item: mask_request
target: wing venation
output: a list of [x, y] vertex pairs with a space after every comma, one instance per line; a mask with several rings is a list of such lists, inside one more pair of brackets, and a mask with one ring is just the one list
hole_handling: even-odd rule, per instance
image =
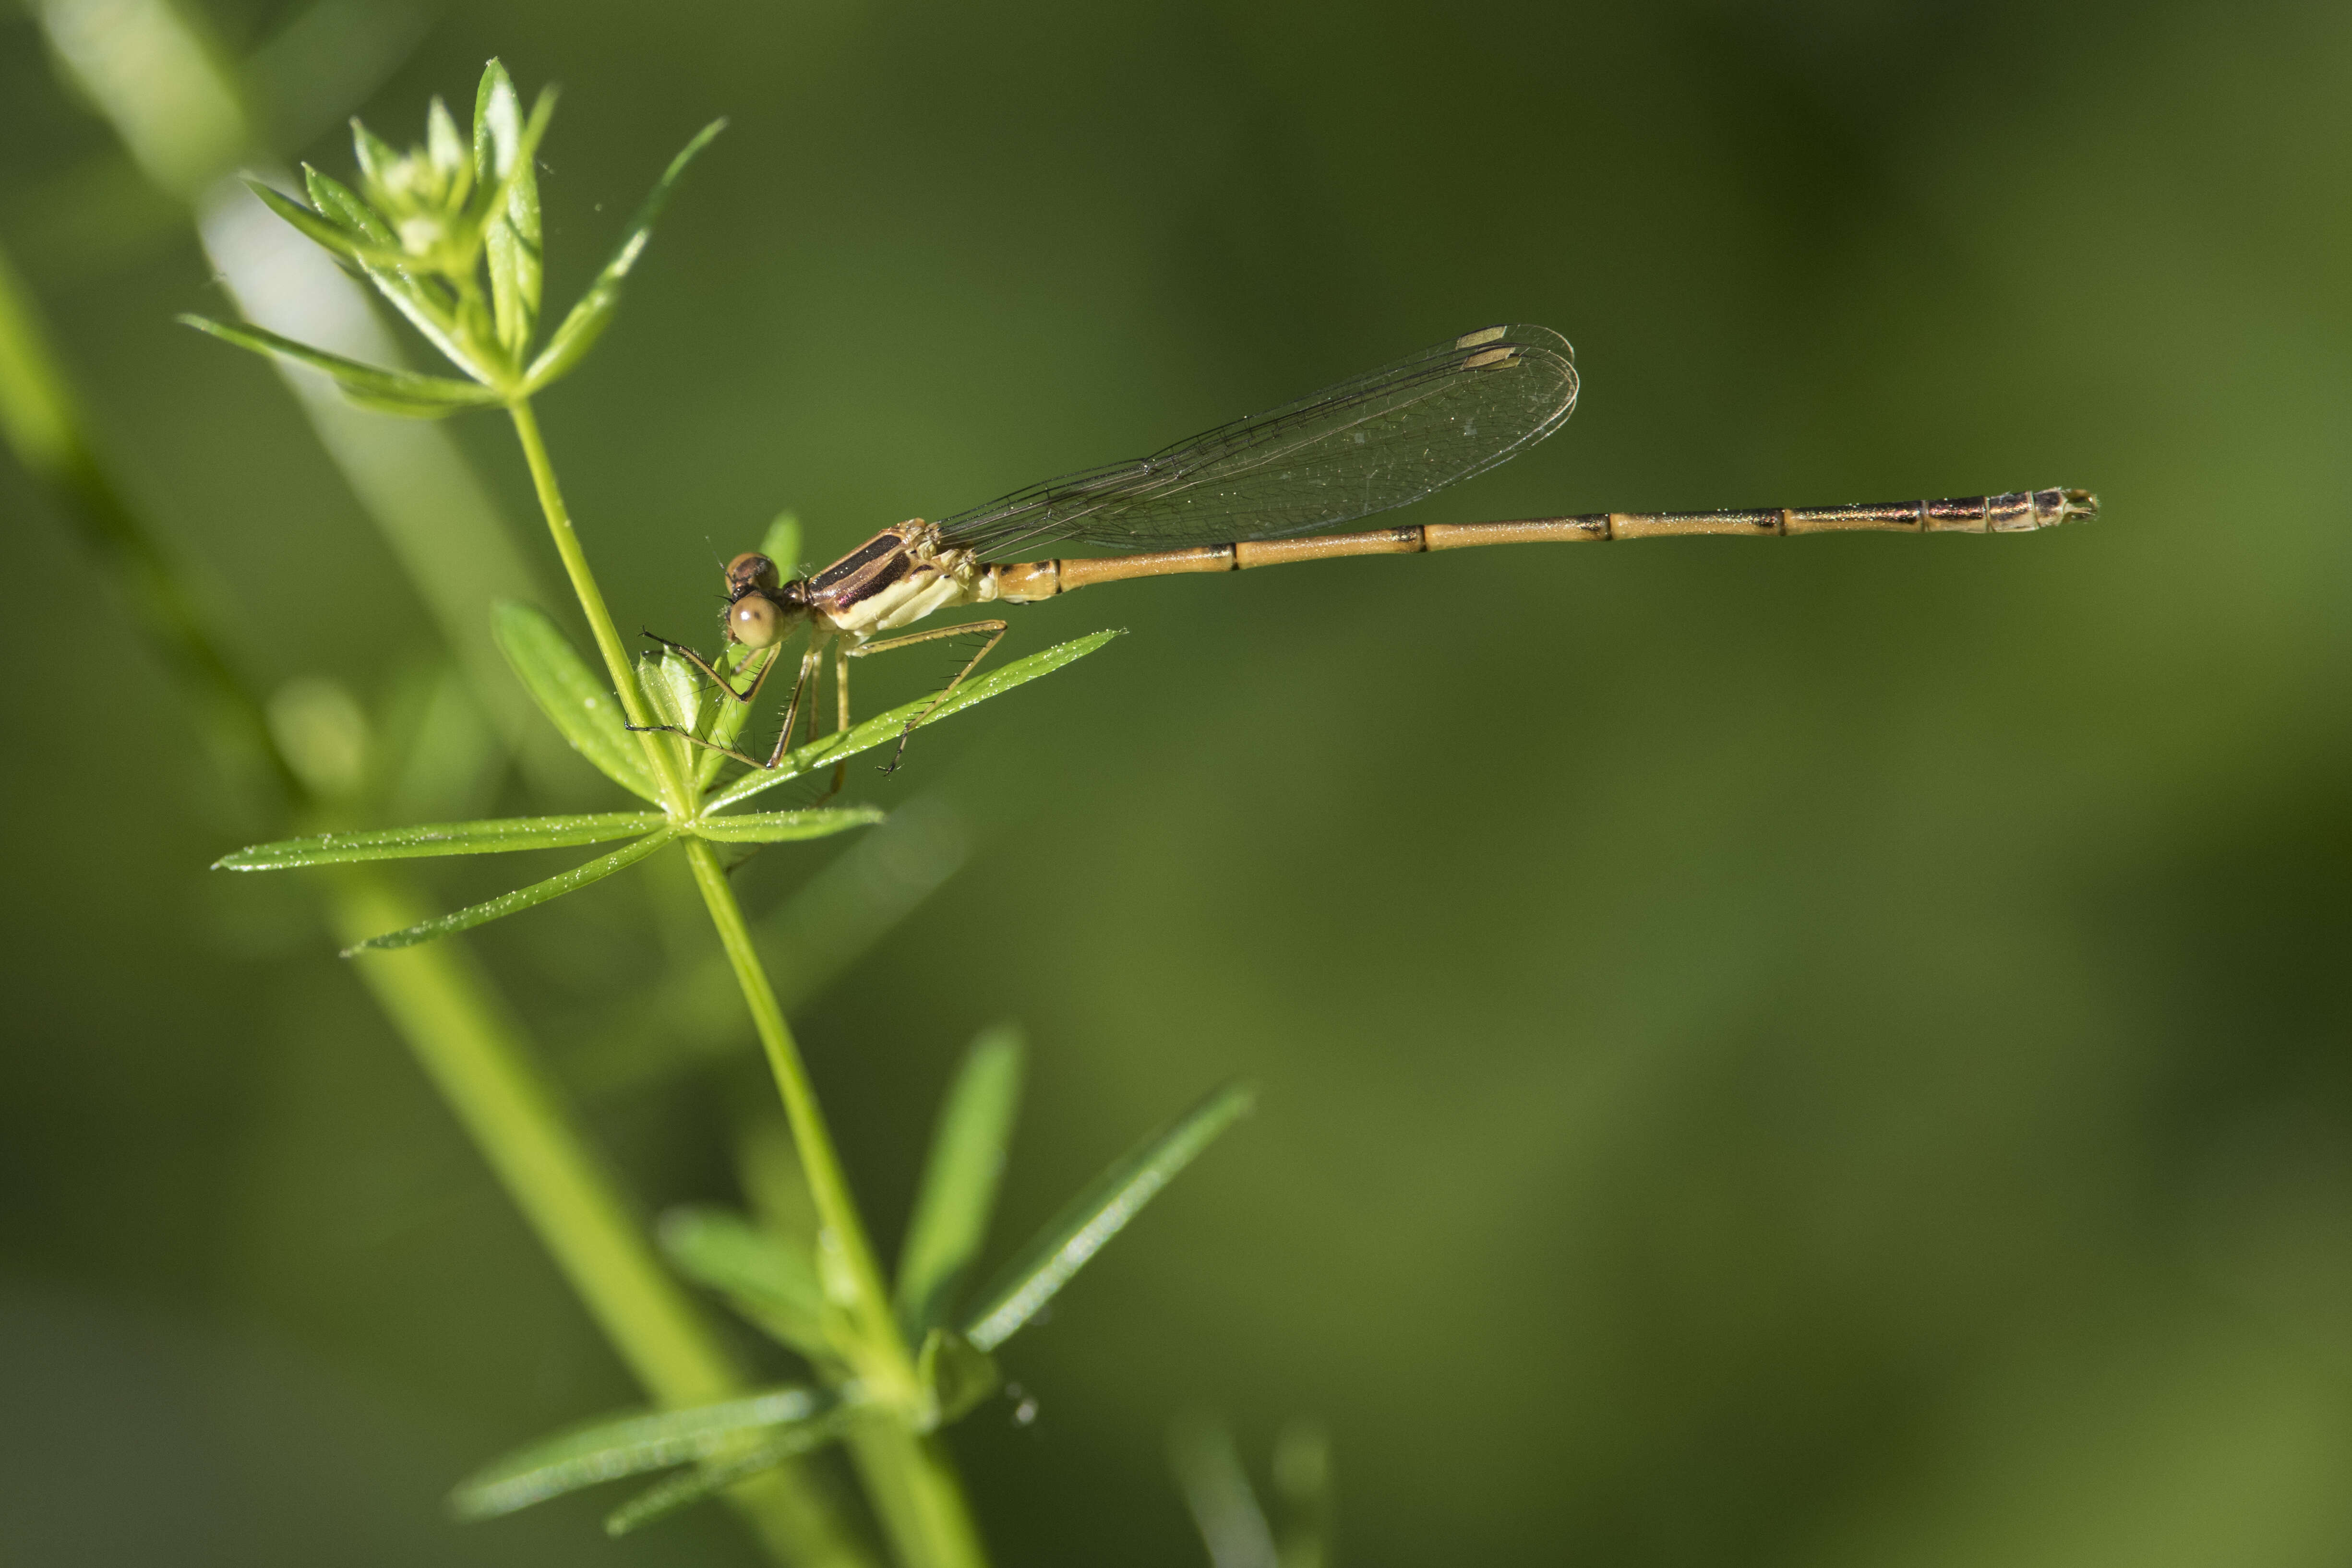
[[1572, 411], [1578, 386], [1570, 345], [1549, 328], [1521, 324], [1476, 331], [1260, 414], [1233, 422], [1145, 457], [1047, 481], [940, 521], [941, 542], [991, 555], [1060, 540], [1122, 551], [1286, 537], [1332, 528], [1414, 501], [1506, 460], [1556, 430]]

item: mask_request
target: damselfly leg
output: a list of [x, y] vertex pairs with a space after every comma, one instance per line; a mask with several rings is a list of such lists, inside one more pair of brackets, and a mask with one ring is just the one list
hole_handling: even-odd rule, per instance
[[[836, 642], [835, 663], [837, 716], [836, 736], [845, 736], [851, 727], [848, 668], [848, 651], [845, 643]], [[835, 763], [830, 786], [822, 800], [828, 800], [844, 788], [846, 777], [846, 758]]]
[[[935, 696], [903, 729], [891, 761], [880, 770], [887, 774], [894, 773], [900, 765], [913, 729], [919, 727], [978, 666], [1003, 636], [1010, 623], [1000, 620], [969, 622], [866, 644], [849, 652], [849, 657], [861, 657], [940, 640], [985, 633], [985, 642]], [[844, 719], [846, 716], [845, 696]]]

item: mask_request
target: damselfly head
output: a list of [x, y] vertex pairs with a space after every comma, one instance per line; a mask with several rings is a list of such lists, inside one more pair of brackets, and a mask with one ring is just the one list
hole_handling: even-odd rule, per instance
[[743, 552], [732, 559], [725, 569], [730, 602], [755, 589], [772, 593], [782, 585], [779, 567], [771, 559], [758, 552]]

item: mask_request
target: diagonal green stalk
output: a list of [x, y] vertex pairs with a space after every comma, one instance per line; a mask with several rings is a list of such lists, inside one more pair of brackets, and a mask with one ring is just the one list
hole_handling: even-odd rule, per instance
[[[629, 724], [641, 729], [651, 724], [626, 653], [574, 528], [528, 398], [516, 397], [508, 405], [549, 528]], [[674, 751], [651, 733], [638, 736], [667, 803], [675, 816], [691, 815], [696, 799], [677, 768]]]

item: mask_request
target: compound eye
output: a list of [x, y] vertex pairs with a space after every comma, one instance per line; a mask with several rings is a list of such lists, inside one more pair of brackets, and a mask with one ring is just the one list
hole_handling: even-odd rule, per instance
[[751, 591], [728, 607], [725, 619], [729, 633], [732, 640], [751, 649], [759, 650], [773, 646], [782, 637], [784, 618], [777, 604], [760, 593]]
[[781, 578], [777, 565], [769, 558], [757, 552], [745, 552], [733, 559], [725, 570], [730, 595], [739, 596], [752, 588], [772, 592], [780, 587]]

